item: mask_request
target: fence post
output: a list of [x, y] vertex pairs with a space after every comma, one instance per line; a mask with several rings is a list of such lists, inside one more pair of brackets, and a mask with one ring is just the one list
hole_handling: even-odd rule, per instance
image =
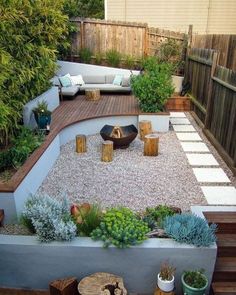
[[148, 49], [149, 45], [148, 47], [149, 41], [148, 26], [145, 27], [145, 31], [144, 46], [144, 56], [147, 56], [149, 54]]
[[211, 77], [208, 91], [207, 98], [208, 98], [207, 101], [206, 113], [205, 117], [204, 128], [207, 129], [209, 128], [211, 115], [212, 105], [212, 97], [213, 83], [213, 79], [212, 79], [214, 75], [216, 67], [218, 64], [219, 58], [219, 54], [218, 52], [214, 52], [213, 54], [211, 70]]
[[84, 22], [82, 19], [80, 22], [80, 49], [83, 49], [84, 47]]
[[193, 25], [191, 25], [193, 24], [189, 25], [188, 34], [188, 49], [191, 49], [192, 45], [192, 39], [193, 29]]

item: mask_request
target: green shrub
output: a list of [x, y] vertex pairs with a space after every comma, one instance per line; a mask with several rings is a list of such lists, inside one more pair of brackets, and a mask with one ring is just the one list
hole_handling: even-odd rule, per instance
[[217, 226], [214, 224], [208, 225], [207, 221], [199, 217], [192, 214], [176, 214], [172, 216], [166, 217], [163, 223], [166, 234], [171, 238], [180, 243], [185, 243], [193, 245], [199, 247], [203, 246], [204, 247], [208, 247], [216, 241], [215, 231]]
[[137, 98], [142, 112], [152, 113], [159, 112], [164, 110], [164, 106], [167, 100], [174, 92], [174, 88], [172, 84], [171, 71], [171, 66], [166, 63], [157, 63], [156, 58], [150, 58], [143, 61], [144, 68], [144, 72], [140, 75], [133, 75], [131, 80], [131, 84], [132, 90], [134, 94]]
[[13, 167], [12, 166], [12, 161], [10, 152], [7, 150], [5, 150], [0, 152], [0, 172], [3, 172], [5, 169]]
[[95, 54], [95, 64], [100, 65], [102, 63], [103, 57], [104, 59], [103, 53], [98, 52], [98, 53]]
[[99, 227], [92, 232], [91, 237], [95, 240], [101, 240], [104, 242], [104, 246], [107, 247], [112, 244], [119, 248], [125, 248], [134, 245], [141, 244], [146, 238], [146, 233], [148, 233], [149, 229], [146, 223], [139, 219], [130, 209], [126, 208], [112, 208], [107, 211], [103, 217]]
[[135, 65], [135, 59], [134, 57], [130, 55], [126, 55], [124, 59], [124, 63], [127, 69], [133, 69]]
[[151, 229], [153, 229], [157, 227], [162, 228], [164, 219], [168, 216], [171, 216], [175, 214], [175, 211], [171, 208], [165, 205], [160, 205], [153, 208], [146, 208], [146, 210], [143, 219], [148, 225]]
[[89, 48], [82, 48], [79, 53], [81, 62], [85, 63], [89, 63], [91, 62], [92, 54], [92, 53]]
[[118, 67], [120, 63], [121, 59], [121, 54], [117, 51], [112, 49], [112, 50], [107, 51], [106, 54], [107, 63], [111, 66], [114, 67]]
[[191, 270], [189, 271], [184, 271], [184, 280], [186, 284], [193, 288], [200, 289], [206, 286], [207, 282], [207, 280], [205, 276], [203, 275], [204, 271], [205, 270]]

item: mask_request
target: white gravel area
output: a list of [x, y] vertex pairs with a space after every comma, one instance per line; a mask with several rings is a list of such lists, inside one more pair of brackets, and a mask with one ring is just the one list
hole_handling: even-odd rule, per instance
[[184, 211], [189, 210], [191, 205], [203, 205], [207, 204], [199, 185], [187, 160], [187, 158], [174, 131], [170, 131], [166, 133], [160, 133], [160, 154], [156, 157], [143, 157], [143, 142], [136, 138], [128, 149], [119, 150], [115, 150], [113, 161], [109, 163], [105, 163], [100, 161], [102, 138], [98, 135], [88, 136], [87, 140], [88, 152], [83, 154], [77, 154], [75, 151], [75, 141], [70, 142], [61, 148], [61, 153], [53, 168], [37, 192], [39, 194], [46, 194], [60, 199], [63, 194], [66, 194], [71, 202], [82, 202], [99, 203], [103, 208], [120, 205], [139, 211], [144, 209], [148, 206], [154, 206], [160, 204], [166, 204], [180, 207]]

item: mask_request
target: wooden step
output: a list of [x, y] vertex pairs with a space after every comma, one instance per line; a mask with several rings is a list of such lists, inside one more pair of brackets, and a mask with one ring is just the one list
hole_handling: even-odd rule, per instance
[[232, 282], [213, 282], [212, 285], [212, 289], [214, 293], [212, 294], [217, 295], [235, 295], [236, 293], [236, 281]]
[[236, 234], [217, 234], [217, 243], [218, 249], [217, 256], [220, 257], [232, 257], [236, 256]]
[[213, 281], [229, 281], [234, 282], [236, 279], [236, 257], [218, 257], [216, 261], [215, 269], [213, 277]]
[[217, 233], [222, 234], [222, 233], [229, 234], [236, 234], [236, 212], [204, 212], [204, 214], [209, 223], [209, 224], [214, 223], [218, 224]]

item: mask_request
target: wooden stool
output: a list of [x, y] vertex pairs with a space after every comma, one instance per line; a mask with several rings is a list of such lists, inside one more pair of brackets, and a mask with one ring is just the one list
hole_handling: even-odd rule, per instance
[[98, 89], [89, 89], [85, 90], [85, 95], [87, 100], [95, 101], [100, 99], [100, 90]]
[[159, 142], [159, 138], [157, 134], [149, 134], [145, 136], [144, 141], [144, 156], [157, 156], [159, 148], [158, 149]]
[[142, 140], [144, 140], [145, 135], [151, 134], [152, 132], [152, 126], [151, 121], [145, 120], [143, 120], [139, 122], [139, 126], [140, 138]]
[[173, 291], [169, 292], [165, 292], [160, 289], [157, 287], [154, 293], [154, 295], [175, 295], [175, 292]]
[[84, 295], [99, 295], [97, 294], [106, 295], [115, 295], [113, 294], [127, 295], [127, 291], [124, 286], [123, 280], [122, 278], [112, 274], [106, 273], [96, 273], [82, 279], [79, 284], [78, 287], [79, 294]]
[[79, 153], [85, 153], [87, 151], [86, 142], [86, 136], [84, 135], [80, 135], [82, 134], [76, 136], [76, 152]]
[[78, 283], [76, 278], [74, 277], [70, 278], [56, 280], [50, 283], [49, 287], [50, 293], [50, 295], [78, 295], [77, 286], [78, 288]]
[[108, 140], [107, 140], [102, 143], [102, 154], [101, 161], [106, 162], [111, 162], [113, 158], [113, 142]]

